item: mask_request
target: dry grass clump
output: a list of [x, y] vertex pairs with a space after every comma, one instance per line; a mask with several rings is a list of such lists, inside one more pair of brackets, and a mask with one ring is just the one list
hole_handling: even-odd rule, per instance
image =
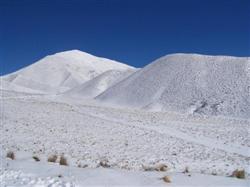
[[59, 164], [61, 165], [68, 166], [67, 160], [63, 155], [60, 157]]
[[146, 171], [154, 171], [156, 169], [154, 167], [150, 166], [146, 166], [142, 165], [143, 170]]
[[102, 161], [101, 160], [99, 164], [101, 167], [108, 168], [111, 166], [108, 164], [108, 160], [103, 160]]
[[77, 167], [81, 168], [85, 168], [89, 166], [86, 164], [83, 165], [79, 163], [77, 166]]
[[159, 164], [155, 166], [146, 166], [142, 165], [142, 166], [145, 172], [146, 171], [159, 171], [164, 172], [168, 170], [168, 166], [164, 164]]
[[217, 175], [217, 172], [215, 171], [214, 170], [211, 174], [215, 176]]
[[41, 160], [36, 156], [31, 157], [36, 161], [39, 162]]
[[15, 155], [13, 151], [8, 151], [6, 157], [11, 159], [14, 160], [15, 159]]
[[245, 179], [245, 170], [240, 170], [236, 169], [236, 171], [235, 169], [230, 177], [235, 177], [241, 179]]
[[164, 164], [158, 164], [160, 165], [156, 165], [155, 168], [156, 171], [160, 171], [163, 172], [168, 170], [168, 166]]
[[56, 162], [57, 158], [57, 155], [52, 155], [50, 156], [49, 156], [47, 161], [50, 162]]
[[162, 179], [163, 181], [167, 183], [171, 183], [170, 177], [168, 176], [164, 176]]
[[189, 173], [189, 168], [186, 166], [183, 172], [185, 175], [185, 173]]

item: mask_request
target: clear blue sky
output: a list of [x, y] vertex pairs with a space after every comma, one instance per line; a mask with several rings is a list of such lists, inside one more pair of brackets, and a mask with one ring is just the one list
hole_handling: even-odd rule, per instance
[[179, 52], [196, 53], [219, 55], [250, 56], [250, 0], [0, 0], [0, 60], [1, 74], [5, 74], [16, 70], [32, 63], [47, 55], [62, 51], [74, 49], [78, 49], [95, 55], [117, 60], [137, 67], [141, 67], [166, 54]]

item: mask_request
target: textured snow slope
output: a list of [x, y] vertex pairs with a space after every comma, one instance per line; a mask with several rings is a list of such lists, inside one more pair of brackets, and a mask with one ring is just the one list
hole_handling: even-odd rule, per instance
[[250, 117], [250, 99], [249, 95], [250, 87], [250, 60], [248, 57], [242, 58], [237, 57], [215, 56], [211, 56], [192, 54], [174, 54], [168, 55], [159, 59], [107, 90], [97, 98], [98, 100], [121, 105], [144, 108], [154, 110], [172, 110], [180, 112], [195, 113], [210, 115], [224, 115], [238, 117]]
[[14, 83], [12, 83], [8, 81], [6, 81], [1, 78], [0, 83], [0, 90], [15, 90], [17, 92], [23, 93], [21, 92], [30, 93], [34, 93], [32, 94], [39, 93], [43, 93], [43, 92], [35, 90], [25, 87], [17, 85]]
[[67, 158], [71, 166], [76, 166], [80, 164], [93, 168], [97, 167], [101, 160], [107, 160], [112, 168], [118, 168], [139, 170], [143, 169], [142, 165], [147, 166], [163, 163], [168, 165], [172, 171], [181, 172], [187, 166], [194, 172], [205, 173], [210, 174], [215, 171], [218, 175], [223, 175], [228, 176], [236, 169], [244, 168], [246, 171], [250, 163], [249, 157], [250, 153], [248, 150], [250, 143], [249, 137], [250, 125], [249, 120], [243, 119], [232, 119], [219, 117], [209, 118], [196, 117], [171, 113], [161, 112], [158, 113], [140, 110], [119, 109], [100, 106], [86, 103], [81, 100], [76, 104], [70, 102], [62, 98], [58, 100], [52, 97], [35, 95], [22, 95], [18, 94], [16, 98], [13, 92], [12, 96], [0, 98], [1, 105], [0, 112], [1, 112], [0, 147], [6, 151], [10, 150], [16, 152], [21, 151], [25, 151], [31, 159], [33, 154], [38, 156], [47, 158], [53, 154], [64, 154]]
[[74, 97], [78, 97], [93, 98], [95, 97], [110, 87], [129, 76], [130, 75], [136, 71], [134, 70], [109, 70], [96, 77], [95, 78], [88, 81], [64, 93], [63, 95]]
[[65, 91], [91, 79], [104, 72], [108, 70], [124, 70], [131, 69], [132, 67], [115, 61], [103, 58], [98, 57], [76, 50], [61, 52], [46, 57], [33, 64], [18, 71], [5, 76], [1, 77], [2, 80], [12, 83], [16, 85], [44, 92], [51, 93]]

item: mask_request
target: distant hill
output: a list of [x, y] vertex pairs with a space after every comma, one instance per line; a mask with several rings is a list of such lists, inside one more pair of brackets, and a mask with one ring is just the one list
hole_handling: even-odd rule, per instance
[[[125, 70], [134, 69], [134, 68], [124, 64], [111, 60], [104, 58], [97, 57], [81, 51], [77, 50], [72, 50], [58, 53], [48, 56], [29, 66], [19, 70], [15, 72], [1, 77], [1, 79], [5, 82], [2, 89], [6, 89], [11, 88], [15, 90], [18, 86], [18, 91], [22, 91], [22, 86], [24, 92], [28, 90], [30, 93], [33, 89], [36, 93], [38, 91], [42, 93], [55, 93], [62, 92], [66, 91], [87, 81], [109, 70]], [[8, 85], [8, 88], [5, 86], [4, 85]]]
[[162, 57], [140, 70], [136, 72], [126, 79], [108, 89], [96, 98], [97, 100], [115, 105], [141, 108], [158, 111], [164, 111], [168, 110], [193, 114], [218, 115], [222, 115], [238, 117], [245, 117], [249, 118], [250, 114], [250, 59], [246, 57], [212, 56], [193, 54], [173, 54]]

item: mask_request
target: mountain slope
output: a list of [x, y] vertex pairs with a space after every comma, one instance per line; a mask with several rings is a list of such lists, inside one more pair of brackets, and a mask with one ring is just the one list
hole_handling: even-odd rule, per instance
[[108, 70], [121, 70], [134, 69], [127, 65], [111, 60], [94, 56], [77, 50], [73, 50], [71, 51], [61, 52], [46, 57], [33, 64], [18, 71], [2, 77], [1, 76], [2, 80], [12, 83], [16, 85], [36, 90], [47, 93], [53, 93], [65, 91], [76, 86], [81, 84], [87, 81]]
[[102, 101], [126, 106], [143, 108], [160, 111], [161, 110], [171, 110], [181, 112], [196, 113], [210, 115], [223, 115], [241, 117], [250, 117], [250, 101], [249, 97], [250, 81], [250, 60], [248, 57], [242, 58], [237, 57], [215, 56], [211, 56], [192, 54], [173, 54], [160, 58], [134, 74], [125, 80], [107, 90], [95, 99]]
[[128, 69], [130, 70], [109, 70], [86, 82], [64, 93], [63, 95], [77, 97], [93, 98], [100, 94], [104, 91], [110, 87], [114, 85], [120, 81], [124, 79], [136, 71], [137, 70]]
[[42, 92], [38, 91], [28, 88], [16, 85], [16, 84], [6, 81], [1, 79], [0, 82], [0, 88], [1, 92], [3, 90], [12, 90], [18, 92], [30, 93], [34, 94], [36, 93], [40, 93]]

